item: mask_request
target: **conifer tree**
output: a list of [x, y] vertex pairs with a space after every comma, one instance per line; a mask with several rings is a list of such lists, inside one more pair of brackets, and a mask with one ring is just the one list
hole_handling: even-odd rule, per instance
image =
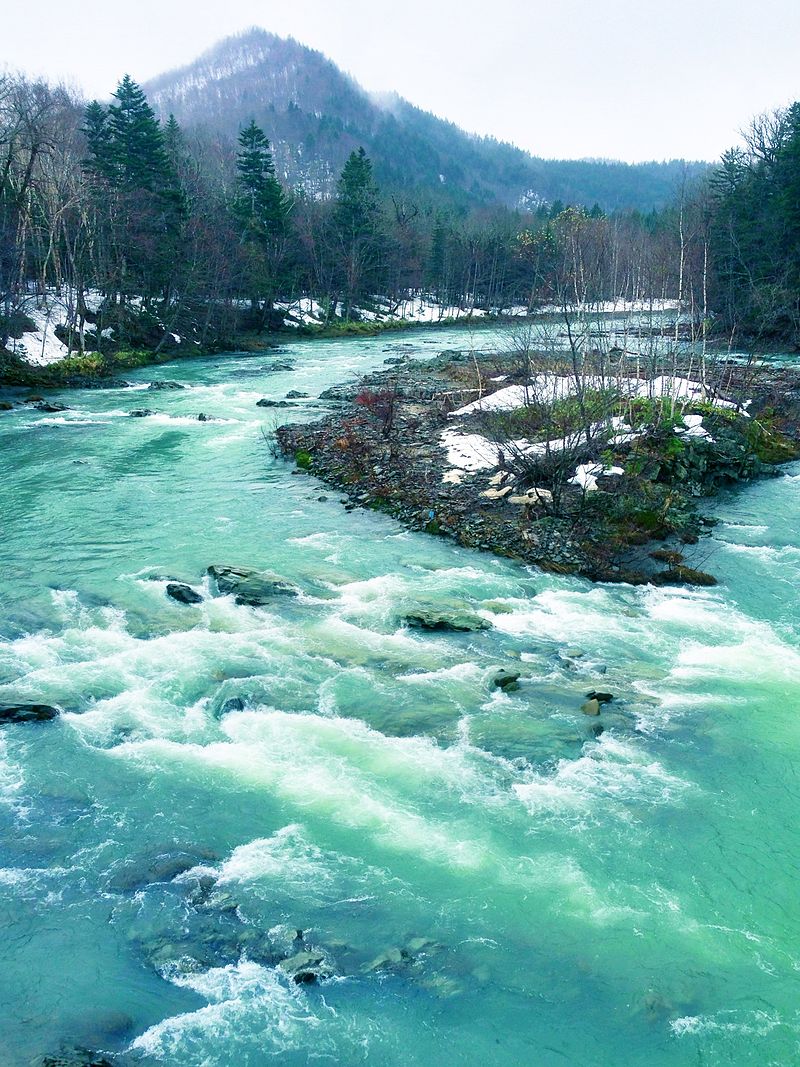
[[240, 148], [236, 163], [236, 191], [232, 206], [232, 213], [239, 229], [245, 282], [250, 291], [250, 300], [253, 313], [258, 315], [257, 326], [262, 329], [269, 321], [274, 300], [284, 280], [282, 273], [286, 256], [286, 247], [292, 206], [276, 177], [269, 142], [262, 129], [253, 120], [240, 132], [238, 140]]
[[372, 164], [361, 146], [358, 151], [353, 151], [346, 162], [337, 185], [337, 194], [334, 212], [334, 223], [337, 230], [345, 293], [345, 318], [351, 317], [354, 299], [369, 296], [376, 286], [382, 243], [380, 208], [377, 188], [373, 180]]
[[253, 240], [263, 242], [282, 237], [287, 233], [291, 205], [276, 177], [269, 141], [261, 130], [252, 119], [250, 124], [241, 132], [238, 139], [240, 148], [237, 158], [237, 190], [233, 205], [233, 211], [242, 228], [243, 240]]

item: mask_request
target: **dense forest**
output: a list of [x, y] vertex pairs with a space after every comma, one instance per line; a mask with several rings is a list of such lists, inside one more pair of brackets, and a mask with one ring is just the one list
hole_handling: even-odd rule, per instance
[[142, 89], [126, 75], [109, 104], [84, 103], [64, 89], [10, 75], [0, 79], [0, 344], [32, 328], [31, 313], [55, 293], [67, 311], [58, 324], [59, 338], [72, 352], [222, 346], [243, 332], [281, 328], [289, 308], [311, 308], [321, 323], [353, 322], [395, 312], [410, 293], [424, 293], [443, 307], [502, 309], [677, 298], [695, 321], [729, 337], [798, 338], [800, 271], [800, 105], [753, 123], [744, 148], [729, 152], [709, 177], [687, 175], [661, 210], [607, 212], [599, 205], [540, 201], [534, 206], [448, 204], [434, 191], [380, 183], [380, 168], [361, 145], [350, 150], [329, 192], [289, 183], [276, 167], [270, 139], [254, 119], [243, 125], [234, 144], [207, 130], [186, 131], [172, 115], [160, 121]]

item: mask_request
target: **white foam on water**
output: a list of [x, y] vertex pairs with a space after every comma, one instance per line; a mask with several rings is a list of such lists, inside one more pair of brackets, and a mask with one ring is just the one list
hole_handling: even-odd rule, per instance
[[315, 889], [335, 882], [335, 876], [323, 851], [313, 844], [300, 824], [294, 823], [283, 827], [270, 837], [257, 839], [235, 848], [228, 859], [223, 862], [219, 869], [219, 883], [252, 881], [268, 878], [278, 878], [284, 888], [303, 888], [309, 884], [314, 885]]
[[[777, 1011], [731, 1009], [721, 1011], [711, 1015], [684, 1016], [668, 1023], [672, 1034], [677, 1037], [700, 1036], [708, 1034], [737, 1034], [758, 1037], [768, 1036], [775, 1029], [785, 1024]], [[796, 1023], [791, 1028], [797, 1031]]]
[[113, 755], [158, 765], [191, 762], [232, 774], [239, 781], [262, 788], [286, 804], [359, 832], [380, 848], [409, 854], [438, 866], [473, 870], [487, 861], [486, 847], [446, 811], [436, 818], [425, 813], [434, 796], [440, 801], [450, 795], [457, 806], [466, 795], [478, 804], [482, 778], [457, 749], [444, 750], [423, 738], [388, 738], [355, 720], [299, 715], [264, 709], [257, 712], [231, 713], [220, 724], [229, 741], [201, 746], [154, 740], [123, 743], [111, 751]]
[[673, 775], [647, 752], [643, 745], [603, 734], [597, 743], [586, 748], [583, 756], [576, 760], [561, 760], [553, 774], [535, 774], [526, 782], [513, 784], [513, 791], [530, 813], [540, 820], [571, 823], [577, 826], [593, 826], [600, 820], [606, 821], [610, 817], [626, 823], [636, 822], [643, 807], [679, 804], [689, 789], [695, 788], [688, 782]]
[[333, 1015], [325, 1008], [324, 1001], [311, 1002], [303, 992], [274, 970], [249, 961], [242, 962], [196, 974], [166, 974], [175, 985], [192, 990], [210, 1002], [203, 1008], [171, 1017], [150, 1028], [131, 1043], [129, 1050], [158, 1058], [171, 1065], [189, 1062], [209, 1066], [227, 1067], [235, 1062], [240, 1048], [243, 1062], [249, 1062], [247, 1049], [250, 1044], [259, 1050], [259, 1055], [278, 1056], [314, 1049], [315, 1054], [333, 1053], [338, 1044]]

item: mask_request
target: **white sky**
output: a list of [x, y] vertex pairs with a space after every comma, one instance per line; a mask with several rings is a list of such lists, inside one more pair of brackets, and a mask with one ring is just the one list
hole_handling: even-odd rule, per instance
[[0, 66], [68, 81], [92, 96], [107, 97], [125, 71], [140, 81], [187, 62], [221, 38], [253, 25], [296, 39], [325, 53], [369, 90], [395, 90], [408, 100], [470, 130], [493, 135], [547, 157], [608, 157], [636, 160], [677, 157], [714, 159], [733, 142], [752, 115], [800, 98], [800, 0], [459, 0], [399, 0], [395, 3], [363, 0], [227, 0], [223, 3], [183, 0], [139, 0], [121, 5], [102, 0], [36, 0], [36, 4], [7, 0], [0, 22]]

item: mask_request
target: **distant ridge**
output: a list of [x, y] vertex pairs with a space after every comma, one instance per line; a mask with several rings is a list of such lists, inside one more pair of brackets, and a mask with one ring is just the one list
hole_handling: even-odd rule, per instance
[[558, 201], [589, 206], [598, 203], [604, 210], [633, 209], [646, 212], [668, 203], [682, 178], [701, 174], [707, 164], [678, 161], [631, 164], [601, 160], [543, 160], [506, 143], [464, 132], [452, 123], [421, 110], [394, 94], [370, 95], [324, 55], [290, 38], [281, 38], [262, 29], [253, 29], [221, 41], [192, 63], [152, 79], [143, 86], [153, 106], [163, 118], [172, 112], [184, 127], [232, 139], [241, 125], [255, 117], [273, 143], [276, 165], [284, 180], [317, 196], [330, 192], [349, 152], [362, 145], [373, 160], [376, 180], [387, 189], [408, 190], [464, 207], [500, 203], [510, 206], [531, 206]]

